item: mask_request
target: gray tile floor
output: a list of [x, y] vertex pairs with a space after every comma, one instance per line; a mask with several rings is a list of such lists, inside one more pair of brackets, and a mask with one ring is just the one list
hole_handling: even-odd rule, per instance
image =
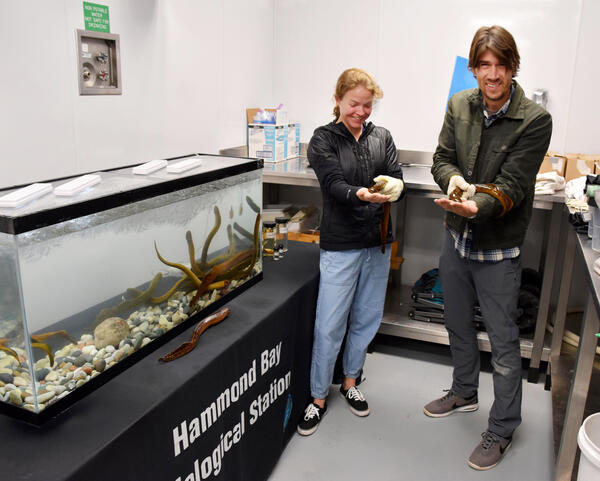
[[316, 433], [309, 437], [293, 436], [268, 481], [291, 481], [364, 479], [381, 481], [394, 480], [500, 480], [504, 481], [517, 480], [539, 481], [550, 480], [553, 476], [553, 448], [551, 396], [541, 383], [534, 385], [523, 381], [523, 422], [514, 437], [512, 447], [498, 466], [489, 471], [479, 472], [468, 467], [466, 460], [487, 426], [487, 415], [493, 399], [492, 377], [490, 372], [481, 372], [479, 397], [480, 409], [473, 413], [462, 413], [440, 419], [427, 418], [422, 411], [423, 405], [442, 394], [442, 389], [450, 386], [451, 372], [449, 349], [444, 346], [431, 347], [425, 343], [408, 341], [393, 345], [377, 345], [374, 353], [368, 354], [365, 369], [366, 381], [360, 386], [370, 404], [372, 414], [365, 418], [358, 418], [349, 411], [335, 386], [330, 391], [329, 410]]

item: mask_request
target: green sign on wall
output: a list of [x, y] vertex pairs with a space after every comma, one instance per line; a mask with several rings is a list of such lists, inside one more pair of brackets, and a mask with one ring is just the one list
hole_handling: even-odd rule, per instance
[[83, 9], [85, 25], [86, 30], [96, 31], [110, 33], [109, 12], [108, 6], [87, 2], [83, 2]]

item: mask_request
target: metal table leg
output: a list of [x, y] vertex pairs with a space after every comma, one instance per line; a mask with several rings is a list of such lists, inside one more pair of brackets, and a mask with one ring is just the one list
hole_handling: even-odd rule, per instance
[[551, 349], [551, 361], [556, 357], [560, 356], [561, 350], [562, 340], [564, 333], [566, 320], [567, 308], [570, 293], [574, 259], [575, 253], [575, 243], [576, 233], [572, 228], [566, 228], [566, 244], [564, 257], [562, 265], [562, 270], [556, 314], [554, 321]]
[[571, 481], [575, 456], [578, 448], [577, 441], [578, 431], [582, 422], [592, 372], [597, 341], [595, 334], [600, 328], [600, 323], [592, 294], [590, 294], [587, 301], [577, 354], [574, 376], [571, 386], [556, 465], [556, 481]]
[[[539, 379], [539, 367], [542, 353], [553, 283], [554, 274], [558, 252], [559, 242], [555, 241], [549, 241], [547, 251], [545, 255], [542, 286], [540, 297], [538, 314], [537, 318], [528, 376], [528, 381], [532, 383], [537, 383]], [[555, 235], [560, 232], [560, 227], [563, 215], [563, 204], [554, 204], [552, 210], [550, 223], [546, 236]]]

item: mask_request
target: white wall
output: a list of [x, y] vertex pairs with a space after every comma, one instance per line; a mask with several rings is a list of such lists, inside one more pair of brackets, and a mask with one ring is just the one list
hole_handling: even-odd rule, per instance
[[[575, 69], [573, 75], [573, 83], [569, 106], [565, 151], [569, 152], [590, 153], [600, 153], [600, 137], [598, 123], [598, 113], [600, 109], [600, 97], [597, 92], [600, 75], [599, 49], [600, 45], [600, 2], [596, 0], [584, 0], [580, 22], [578, 41], [578, 46], [575, 57]], [[568, 71], [562, 75], [569, 75]]]
[[342, 70], [352, 66], [362, 67], [371, 72], [384, 90], [384, 96], [373, 115], [373, 121], [389, 128], [399, 149], [434, 151], [442, 122], [456, 55], [467, 57], [472, 36], [481, 25], [503, 24], [514, 36], [521, 54], [522, 67], [517, 79], [528, 94], [540, 87], [548, 89], [550, 97], [548, 108], [555, 120], [551, 148], [560, 151], [600, 153], [600, 136], [595, 134], [589, 102], [595, 102], [595, 111], [600, 107], [600, 102], [588, 93], [599, 72], [596, 49], [600, 42], [597, 25], [600, 18], [600, 6], [596, 0], [506, 0], [500, 3], [489, 0], [424, 0], [419, 2], [391, 0], [332, 0], [316, 4], [311, 0], [276, 1], [274, 101], [287, 103], [291, 116], [303, 124], [302, 141], [308, 141], [315, 127], [329, 121], [335, 82]]
[[357, 65], [372, 72], [386, 94], [374, 112], [373, 121], [390, 128], [399, 149], [433, 151], [436, 145], [456, 55], [467, 56], [472, 35], [480, 25], [504, 24], [515, 36], [523, 59], [519, 80], [529, 95], [534, 88], [548, 88], [554, 127], [551, 149], [566, 152], [600, 153], [600, 136], [595, 125], [600, 103], [593, 87], [600, 73], [597, 50], [600, 40], [600, 3], [596, 0], [505, 0], [501, 5], [491, 0], [429, 0], [415, 1], [381, 0], [110, 0], [99, 2], [109, 6], [111, 31], [120, 34], [123, 96], [78, 96], [75, 29], [84, 27], [81, 0], [0, 0], [0, 42], [4, 45], [0, 79], [0, 187], [75, 174], [193, 152], [216, 152], [221, 148], [246, 144], [244, 107], [285, 105], [292, 119], [302, 123], [302, 141], [307, 143], [315, 127], [331, 120], [333, 88], [341, 70]]
[[84, 28], [82, 2], [77, 0], [2, 0], [0, 4], [0, 43], [4, 46], [0, 79], [0, 181], [2, 187], [194, 152], [217, 152], [220, 147], [245, 144], [245, 107], [272, 104], [273, 0], [111, 0], [98, 2], [109, 7], [111, 32], [120, 34], [123, 96], [78, 96], [75, 29]]

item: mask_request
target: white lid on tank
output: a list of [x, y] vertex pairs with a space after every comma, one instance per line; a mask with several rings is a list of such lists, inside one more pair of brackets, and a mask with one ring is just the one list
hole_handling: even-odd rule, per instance
[[99, 183], [101, 179], [100, 175], [96, 174], [87, 174], [82, 176], [81, 176], [54, 188], [54, 194], [61, 196], [73, 196], [94, 185]]
[[197, 167], [201, 165], [202, 163], [201, 159], [196, 157], [192, 157], [181, 161], [176, 163], [172, 163], [167, 166], [167, 172], [172, 173], [181, 173], [192, 169]]
[[156, 159], [158, 160], [153, 160], [137, 166], [133, 168], [133, 173], [137, 175], [147, 175], [163, 168], [168, 164], [167, 160], [161, 159]]
[[22, 188], [0, 197], [0, 207], [5, 207], [16, 208], [21, 206], [44, 195], [52, 190], [52, 185], [48, 183], [35, 183]]

